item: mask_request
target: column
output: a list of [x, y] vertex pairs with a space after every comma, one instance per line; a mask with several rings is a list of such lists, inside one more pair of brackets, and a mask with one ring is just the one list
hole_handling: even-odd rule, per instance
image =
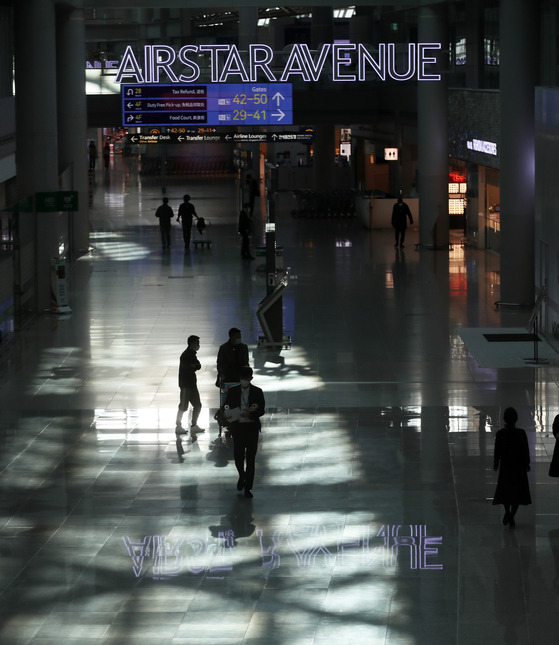
[[88, 178], [87, 147], [87, 109], [85, 89], [85, 34], [83, 9], [79, 6], [83, 0], [75, 0], [73, 8], [67, 5], [59, 9], [58, 20], [57, 44], [58, 134], [60, 170], [64, 172], [70, 166], [70, 185], [61, 187], [66, 190], [78, 190], [78, 210], [73, 216], [73, 234], [70, 240], [70, 256], [75, 257], [87, 252], [89, 245]]
[[[248, 52], [249, 44], [258, 43], [258, 7], [240, 7], [238, 13], [239, 18], [238, 31], [238, 47], [241, 52]], [[252, 159], [252, 167], [246, 172], [241, 173], [241, 184], [240, 189], [242, 194], [242, 189], [247, 174], [251, 174], [258, 182], [263, 193], [262, 179], [260, 172], [260, 145], [257, 143], [243, 143], [242, 147], [250, 151]], [[260, 214], [260, 201], [258, 198], [255, 208], [257, 213]], [[263, 82], [268, 82], [264, 78]], [[248, 56], [246, 60], [248, 63]]]
[[[334, 125], [330, 123], [324, 124], [314, 124], [313, 167], [314, 189], [318, 191], [328, 191], [335, 188], [335, 136]], [[312, 6], [311, 46], [314, 50], [324, 43], [333, 43], [333, 10], [331, 6], [321, 7]]]
[[238, 12], [239, 18], [239, 50], [244, 51], [248, 51], [248, 46], [254, 43], [258, 43], [258, 7], [254, 6], [255, 7], [240, 7]]
[[534, 303], [535, 191], [534, 162], [535, 156], [535, 90], [539, 46], [537, 40], [537, 4], [520, 0], [501, 1], [500, 14], [500, 77], [501, 123], [500, 157], [501, 163], [500, 184], [501, 234], [500, 246], [501, 278], [500, 301], [529, 305]]
[[483, 86], [483, 67], [484, 63], [483, 58], [484, 51], [483, 46], [484, 31], [483, 26], [483, 7], [479, 0], [469, 0], [465, 3], [466, 21], [466, 62], [465, 66], [466, 76], [466, 88], [479, 88]]
[[420, 245], [430, 248], [448, 248], [449, 219], [448, 214], [448, 108], [446, 70], [448, 66], [448, 60], [445, 9], [439, 6], [423, 7], [419, 10], [419, 42], [442, 43], [442, 47], [437, 56], [437, 64], [430, 67], [430, 73], [440, 73], [441, 81], [418, 81], [418, 142], [419, 221]]
[[[53, 0], [30, 0], [14, 4], [15, 59], [17, 144], [16, 153], [17, 180], [19, 197], [23, 198], [38, 191], [56, 191], [58, 186], [57, 119], [56, 82], [55, 15]], [[29, 273], [34, 276], [34, 311], [39, 312], [50, 307], [50, 259], [58, 255], [57, 213], [40, 213], [36, 218], [36, 227], [33, 217], [23, 213], [20, 220], [21, 257], [26, 259], [22, 271], [25, 281]]]
[[12, 34], [11, 7], [0, 7], [0, 98], [12, 97], [13, 93], [12, 85], [13, 83]]

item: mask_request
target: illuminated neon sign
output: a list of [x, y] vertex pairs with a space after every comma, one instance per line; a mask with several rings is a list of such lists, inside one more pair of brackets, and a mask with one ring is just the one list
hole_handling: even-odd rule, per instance
[[237, 46], [228, 44], [185, 45], [178, 49], [165, 45], [145, 45], [142, 54], [137, 56], [130, 44], [126, 49], [117, 71], [114, 83], [158, 84], [163, 83], [197, 83], [202, 73], [200, 56], [204, 57], [204, 63], [208, 65], [212, 83], [222, 83], [289, 82], [294, 81], [317, 82], [323, 73], [329, 73], [334, 82], [361, 82], [369, 80], [391, 81], [440, 81], [440, 74], [429, 73], [429, 66], [437, 63], [435, 52], [442, 49], [441, 43], [408, 43], [406, 53], [397, 52], [395, 43], [379, 43], [376, 52], [372, 52], [362, 43], [325, 43], [312, 52], [306, 44], [294, 44], [285, 62], [277, 61], [272, 47], [262, 44], [250, 44], [247, 52], [240, 52]]

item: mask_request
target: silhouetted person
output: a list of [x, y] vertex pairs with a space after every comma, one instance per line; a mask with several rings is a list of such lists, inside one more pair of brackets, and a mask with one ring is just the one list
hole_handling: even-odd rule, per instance
[[260, 418], [265, 412], [265, 399], [261, 389], [251, 384], [253, 376], [252, 367], [242, 367], [240, 373], [240, 384], [229, 389], [225, 401], [225, 412], [226, 416], [237, 410], [240, 416], [230, 424], [230, 431], [233, 438], [235, 463], [239, 476], [237, 484], [237, 490], [244, 490], [244, 497], [253, 498], [252, 490], [255, 472], [255, 460], [257, 452], [259, 435], [261, 428]]
[[251, 174], [246, 174], [245, 187], [243, 191], [243, 201], [247, 203], [248, 205], [250, 215], [253, 214], [256, 197], [260, 196], [260, 192], [258, 182]]
[[401, 195], [393, 207], [391, 222], [393, 227], [395, 230], [395, 247], [404, 247], [404, 242], [408, 218], [410, 224], [413, 224], [413, 220], [411, 212], [408, 205], [403, 200]]
[[197, 425], [198, 418], [202, 407], [199, 392], [197, 386], [197, 379], [196, 372], [201, 369], [201, 365], [197, 357], [197, 352], [200, 347], [200, 340], [198, 336], [192, 335], [187, 338], [187, 347], [180, 357], [179, 372], [178, 379], [180, 391], [180, 401], [178, 407], [175, 432], [177, 436], [187, 433], [182, 426], [182, 418], [190, 403], [192, 407], [191, 432], [201, 432], [204, 430]]
[[183, 198], [183, 203], [179, 206], [177, 218], [178, 223], [182, 221], [182, 230], [185, 249], [189, 249], [190, 245], [193, 219], [198, 217], [194, 206], [190, 201], [190, 195], [185, 194]]
[[216, 386], [223, 388], [226, 383], [233, 383], [238, 384], [240, 381], [240, 372], [242, 367], [249, 365], [249, 359], [248, 348], [246, 344], [242, 343], [242, 338], [241, 331], [237, 328], [231, 328], [229, 331], [229, 340], [220, 346], [217, 357], [217, 367], [218, 377], [216, 382]]
[[511, 407], [505, 410], [503, 417], [505, 426], [498, 431], [495, 440], [493, 469], [499, 472], [497, 484], [493, 501], [493, 505], [503, 504], [505, 509], [503, 524], [515, 528], [515, 515], [520, 505], [531, 505], [531, 498], [527, 474], [530, 469], [530, 459], [529, 448], [526, 434], [524, 430], [516, 427], [518, 415], [515, 409]]
[[163, 203], [158, 208], [155, 215], [159, 220], [162, 244], [163, 248], [169, 248], [171, 244], [171, 221], [174, 215], [172, 209], [168, 204], [168, 198], [164, 196]]
[[241, 256], [244, 259], [254, 259], [250, 252], [250, 237], [252, 233], [252, 219], [250, 215], [249, 204], [245, 203], [239, 215], [239, 220], [238, 231], [242, 237]]
[[95, 169], [96, 162], [97, 156], [97, 149], [95, 144], [92, 139], [89, 144], [88, 150], [89, 160], [89, 169]]
[[104, 144], [103, 152], [104, 166], [105, 170], [108, 170], [110, 165], [110, 146], [108, 142]]

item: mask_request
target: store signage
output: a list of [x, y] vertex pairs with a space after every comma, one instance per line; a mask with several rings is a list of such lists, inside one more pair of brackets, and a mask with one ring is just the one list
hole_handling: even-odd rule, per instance
[[177, 85], [166, 84], [150, 85], [121, 85], [123, 126], [160, 126], [201, 124], [210, 125], [288, 125], [293, 122], [292, 109], [292, 85], [288, 83], [255, 84]]
[[211, 83], [225, 83], [290, 82], [294, 81], [317, 82], [323, 73], [330, 75], [334, 82], [361, 82], [373, 79], [383, 81], [440, 81], [441, 75], [430, 72], [429, 66], [436, 63], [436, 52], [442, 49], [441, 43], [408, 43], [406, 52], [398, 52], [396, 43], [379, 43], [374, 53], [363, 43], [324, 43], [315, 51], [309, 49], [308, 44], [293, 44], [286, 60], [276, 55], [270, 46], [262, 44], [249, 44], [247, 52], [240, 52], [236, 45], [226, 44], [187, 44], [178, 49], [162, 44], [145, 45], [141, 54], [137, 55], [131, 45], [127, 46], [119, 66], [114, 83], [156, 84], [170, 82], [174, 84], [196, 83], [202, 74], [201, 61], [209, 67]]
[[495, 156], [497, 155], [497, 144], [492, 142], [475, 139], [466, 141], [467, 148], [474, 151], [483, 153]]
[[456, 183], [466, 183], [467, 179], [467, 178], [466, 174], [462, 174], [461, 172], [456, 171], [452, 171], [450, 172], [449, 173], [449, 182]]

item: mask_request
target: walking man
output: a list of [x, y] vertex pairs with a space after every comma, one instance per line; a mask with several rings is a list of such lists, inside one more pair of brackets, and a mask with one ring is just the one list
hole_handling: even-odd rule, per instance
[[261, 423], [260, 419], [265, 412], [265, 401], [262, 389], [252, 385], [253, 369], [247, 366], [240, 369], [240, 384], [229, 389], [225, 402], [225, 415], [236, 419], [231, 422], [230, 429], [234, 444], [234, 460], [239, 476], [237, 484], [237, 491], [244, 490], [244, 497], [253, 498], [252, 491], [255, 473], [255, 462], [258, 446], [259, 435], [261, 431]]
[[392, 215], [392, 225], [395, 230], [395, 247], [404, 247], [404, 242], [407, 225], [407, 219], [409, 219], [410, 224], [413, 224], [413, 220], [411, 212], [408, 205], [403, 200], [401, 195], [399, 195], [397, 203], [394, 204]]
[[191, 433], [198, 432], [202, 432], [205, 430], [197, 425], [198, 418], [202, 407], [199, 392], [197, 386], [197, 379], [196, 372], [201, 369], [201, 365], [197, 357], [197, 352], [200, 347], [200, 340], [198, 336], [192, 335], [187, 338], [187, 347], [180, 357], [179, 374], [178, 379], [180, 391], [180, 400], [177, 413], [176, 422], [176, 428], [175, 432], [177, 436], [186, 434], [186, 430], [182, 427], [182, 418], [184, 413], [188, 408], [190, 403], [192, 407]]
[[162, 243], [162, 248], [170, 248], [171, 242], [171, 221], [174, 215], [172, 209], [168, 204], [168, 198], [164, 196], [163, 202], [158, 208], [155, 215], [159, 220]]
[[242, 338], [241, 331], [237, 328], [232, 327], [229, 331], [229, 340], [220, 346], [217, 357], [217, 367], [218, 377], [216, 382], [216, 386], [223, 388], [226, 383], [233, 383], [238, 384], [240, 380], [240, 372], [242, 367], [249, 365], [249, 359], [248, 348], [246, 344], [242, 343]]
[[190, 201], [190, 195], [185, 194], [183, 198], [183, 203], [179, 206], [177, 220], [179, 223], [182, 218], [182, 230], [185, 249], [189, 249], [190, 245], [192, 224], [193, 224], [193, 217], [198, 218], [194, 205]]

